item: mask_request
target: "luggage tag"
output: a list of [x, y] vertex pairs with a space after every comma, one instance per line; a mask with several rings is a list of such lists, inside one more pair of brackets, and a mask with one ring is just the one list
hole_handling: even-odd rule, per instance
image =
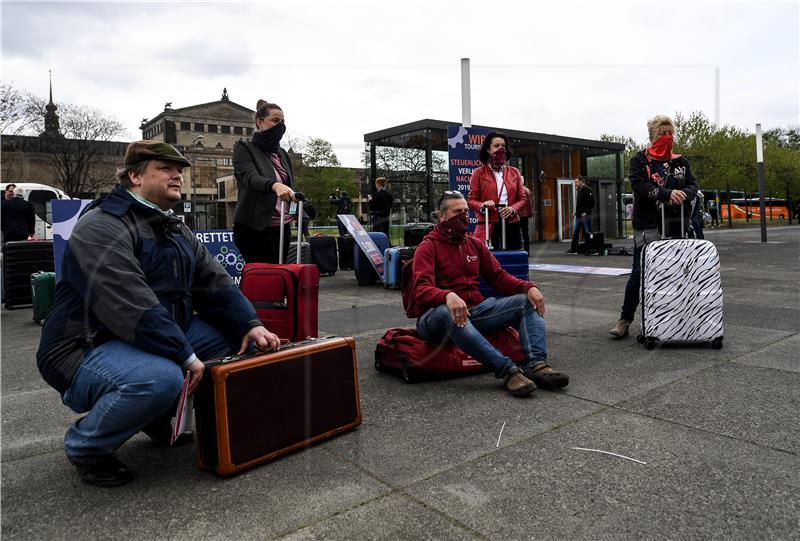
[[297, 202], [293, 200], [293, 201], [290, 202], [290, 204], [288, 212], [289, 216], [296, 216], [297, 214], [298, 207]]

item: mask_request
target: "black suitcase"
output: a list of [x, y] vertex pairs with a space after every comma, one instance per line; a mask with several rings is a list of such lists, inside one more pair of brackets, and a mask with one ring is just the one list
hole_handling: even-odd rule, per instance
[[31, 275], [39, 271], [54, 272], [54, 263], [53, 244], [52, 240], [40, 241], [15, 241], [7, 242], [3, 249], [3, 296], [6, 308], [11, 309], [20, 306], [27, 306], [32, 305]]
[[337, 241], [338, 245], [338, 262], [340, 270], [349, 270], [354, 269], [354, 257], [353, 259], [355, 242], [353, 237], [349, 235], [339, 236]]
[[578, 252], [586, 255], [590, 255], [594, 254], [603, 255], [605, 249], [604, 232], [593, 232], [591, 233], [585, 234], [586, 241], [578, 244]]
[[362, 421], [354, 338], [323, 338], [286, 345], [276, 352], [263, 352], [209, 361], [194, 400], [198, 448], [197, 464], [200, 469], [209, 470], [223, 476], [234, 474], [357, 427]]
[[434, 223], [420, 222], [418, 223], [411, 223], [406, 225], [404, 229], [404, 246], [410, 247], [411, 246], [418, 246], [424, 237], [434, 229]]
[[337, 244], [333, 236], [311, 236], [309, 241], [311, 252], [311, 262], [318, 266], [320, 274], [334, 275], [338, 268]]

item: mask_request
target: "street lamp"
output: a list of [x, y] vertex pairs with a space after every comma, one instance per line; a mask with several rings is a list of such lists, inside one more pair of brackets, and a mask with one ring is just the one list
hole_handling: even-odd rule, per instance
[[197, 229], [196, 214], [196, 187], [195, 164], [195, 151], [196, 145], [199, 141], [203, 139], [203, 135], [197, 135], [193, 140], [191, 144], [192, 152], [192, 169], [191, 173], [192, 185], [192, 229]]

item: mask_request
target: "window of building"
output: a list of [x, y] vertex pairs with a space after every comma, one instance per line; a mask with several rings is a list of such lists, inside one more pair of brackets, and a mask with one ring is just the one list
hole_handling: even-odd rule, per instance
[[231, 126], [223, 125], [221, 127], [221, 133], [226, 134], [230, 134], [230, 127]]
[[203, 132], [204, 130], [204, 124], [202, 123], [195, 123], [194, 126], [194, 131], [197, 132]]
[[211, 133], [217, 133], [218, 130], [218, 126], [214, 124], [209, 124], [208, 127], [208, 132]]
[[239, 126], [235, 126], [234, 128], [234, 132], [232, 132], [236, 135], [242, 135], [243, 133], [243, 128]]
[[190, 131], [191, 129], [191, 123], [189, 122], [181, 122], [180, 125], [180, 129], [183, 131]]

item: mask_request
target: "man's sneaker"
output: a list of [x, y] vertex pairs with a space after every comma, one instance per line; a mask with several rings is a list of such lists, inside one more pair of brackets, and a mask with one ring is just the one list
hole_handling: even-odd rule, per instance
[[525, 376], [534, 382], [537, 387], [544, 389], [560, 389], [567, 386], [569, 382], [569, 377], [565, 374], [554, 370], [548, 365], [541, 362], [532, 367], [526, 367], [522, 369]]
[[513, 396], [518, 397], [525, 397], [531, 394], [535, 390], [535, 386], [534, 382], [530, 380], [520, 371], [516, 371], [506, 378], [505, 383], [506, 390]]
[[113, 455], [83, 459], [76, 459], [68, 456], [68, 458], [75, 466], [79, 474], [81, 481], [87, 484], [100, 487], [114, 487], [122, 485], [132, 481], [133, 475], [123, 463]]
[[565, 252], [565, 254], [570, 255], [578, 255], [578, 252], [570, 249]]
[[615, 326], [608, 332], [616, 338], [621, 338], [625, 337], [629, 335], [629, 330], [630, 322], [623, 319], [619, 319]]

